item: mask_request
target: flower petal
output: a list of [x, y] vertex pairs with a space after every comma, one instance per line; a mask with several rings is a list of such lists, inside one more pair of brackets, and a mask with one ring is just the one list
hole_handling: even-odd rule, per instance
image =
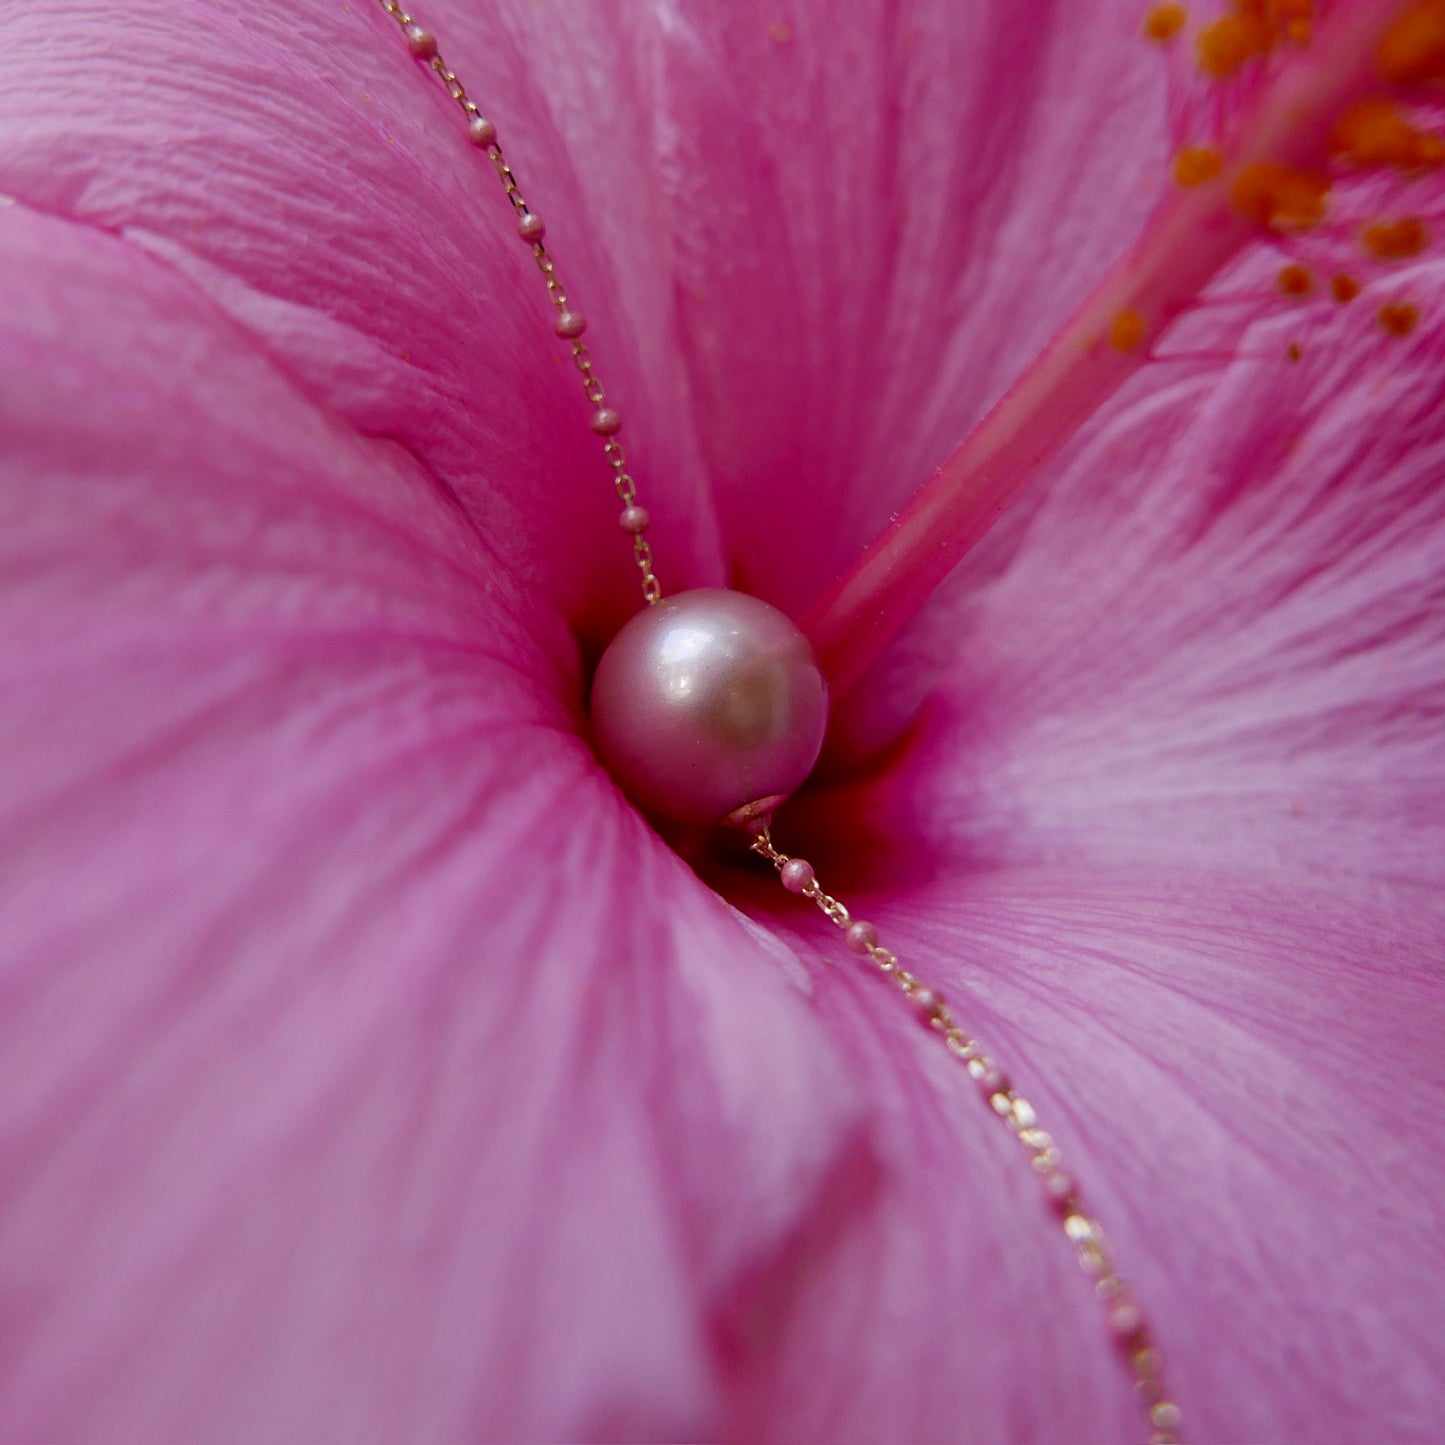
[[[1031, 516], [959, 583], [928, 646], [950, 675], [935, 734], [918, 755], [930, 842], [994, 864], [1059, 858], [1157, 862], [1322, 877], [1355, 893], [1433, 896], [1440, 882], [1445, 750], [1436, 720], [1445, 697], [1445, 620], [1438, 569], [1445, 501], [1435, 477], [1445, 437], [1441, 352], [1445, 344], [1445, 263], [1432, 259], [1373, 286], [1355, 309], [1321, 323], [1300, 366], [1277, 360], [1299, 321], [1287, 316], [1258, 323], [1242, 343], [1246, 356], [1219, 372], [1195, 372], [1170, 383], [1165, 365], [1101, 418], [1043, 492]], [[1420, 304], [1422, 327], [1403, 342], [1370, 324], [1371, 307], [1404, 289]]]
[[[1437, 475], [1445, 446], [1445, 262], [1432, 258], [1373, 283], [1352, 311], [1277, 315], [1252, 325], [1227, 365], [1150, 368], [1080, 439], [1030, 506], [989, 539], [872, 687], [942, 677], [932, 708], [889, 769], [807, 801], [785, 838], [826, 868], [830, 887], [886, 925], [909, 966], [944, 987], [1056, 1132], [1156, 1321], [1194, 1437], [1429, 1440], [1444, 1365], [1438, 1229], [1445, 1078], [1439, 1056], [1445, 841], [1445, 618], [1439, 573], [1445, 506]], [[1043, 1251], [1045, 1228], [1008, 1192], [992, 1207], [977, 1198], [981, 1142], [960, 1131], [945, 1167], [897, 1161], [889, 1185], [921, 1211], [907, 1224], [928, 1238], [870, 1284], [912, 1292], [909, 1320], [946, 1320], [950, 1299], [971, 1302], [954, 1347], [990, 1324], [1037, 1352], [1029, 1365], [995, 1359], [996, 1398], [970, 1362], [956, 1394], [940, 1381], [946, 1351], [913, 1329], [897, 1330], [916, 1357], [920, 1438], [951, 1410], [997, 1409], [983, 1435], [1051, 1438], [1068, 1418], [1083, 1438], [1120, 1438], [1126, 1429], [1075, 1375], [1105, 1368], [1101, 1349]], [[805, 1334], [860, 1307], [839, 1274], [797, 1328]], [[1402, 293], [1419, 306], [1420, 328], [1403, 340], [1374, 325], [1374, 308]], [[920, 1061], [898, 1107], [932, 1119], [941, 1107]], [[837, 1407], [866, 1439], [882, 1404], [848, 1395]], [[830, 1433], [828, 1419], [797, 1418], [793, 1434]], [[891, 853], [892, 885], [880, 884], [879, 850]], [[943, 1242], [960, 1218], [969, 1243]], [[1281, 359], [1303, 333], [1301, 363]], [[860, 1252], [886, 1248], [865, 1229]]]
[[[186, 276], [235, 318], [318, 403], [370, 435], [394, 438], [452, 489], [507, 563], [590, 634], [605, 639], [635, 603], [627, 550], [597, 545], [615, 530], [617, 506], [565, 346], [552, 336], [547, 294], [486, 156], [468, 144], [464, 117], [408, 52], [402, 34], [377, 4], [314, 4], [274, 11], [238, 0], [210, 5], [204, 26], [170, 0], [142, 0], [120, 9], [44, 1], [0, 18], [6, 85], [0, 88], [0, 189], [39, 209], [125, 236]], [[560, 28], [531, 6], [510, 17], [438, 0], [433, 21], [458, 69], [518, 143], [514, 159], [525, 184], [534, 176], [563, 270], [593, 320], [587, 337], [611, 396], [648, 444], [633, 466], [646, 501], [664, 490], [670, 505], [656, 509], [671, 575], [717, 579], [718, 543], [677, 367], [639, 354], [640, 339], [667, 329], [670, 304], [653, 198], [632, 183], [614, 200], [649, 123], [644, 98], [610, 79], [627, 61], [632, 26], [589, 13]], [[597, 147], [591, 117], [606, 109], [614, 139]]]
[[776, 4], [693, 5], [658, 45], [659, 111], [668, 118], [660, 169], [668, 189], [681, 321], [678, 337], [694, 380], [697, 414], [739, 583], [799, 610], [816, 599], [1022, 370], [1134, 235], [1164, 183], [1164, 74], [1137, 35], [1137, 6], [1066, 0], [1020, 6], [961, 5], [945, 0], [850, 5], [846, 27], [827, 0]]
[[562, 627], [503, 574], [444, 490], [397, 447], [363, 440], [310, 400], [222, 313], [129, 242], [13, 206], [0, 212], [0, 507], [0, 669], [8, 683], [0, 751], [0, 1000], [0, 1432], [10, 1439], [678, 1438], [716, 1431], [723, 1380], [713, 1322], [747, 1274], [767, 1267], [841, 1178], [870, 1166], [854, 1091], [805, 1005], [806, 978], [777, 945], [708, 892], [623, 804], [579, 737], [578, 657]]
[[[497, 122], [592, 322], [587, 339], [635, 437], [634, 473], [656, 519], [667, 586], [736, 581], [803, 608], [1004, 389], [1138, 225], [1162, 182], [1164, 76], [1137, 37], [1135, 7], [1063, 0], [1018, 11], [925, 0], [854, 7], [845, 36], [828, 4], [663, 7], [596, 4], [558, 24], [553, 12], [435, 2], [426, 10], [450, 60]], [[323, 402], [370, 434], [395, 437], [448, 483], [501, 549], [590, 636], [604, 639], [622, 613], [627, 568], [595, 545], [612, 521], [606, 480], [562, 353], [547, 339], [543, 292], [485, 160], [466, 144], [461, 118], [376, 5], [309, 6], [271, 15], [242, 0], [217, 0], [200, 28], [165, 0], [143, 0], [120, 13], [47, 0], [0, 20], [9, 83], [0, 99], [0, 186], [34, 206], [132, 236], [201, 284]], [[104, 94], [106, 104], [76, 107], [75, 94]]]
[[[1001, 1063], [1055, 1139], [1151, 1320], [1191, 1440], [1429, 1440], [1434, 1433], [1442, 1362], [1439, 1139], [1445, 1120], [1438, 926], [1381, 905], [1341, 901], [1327, 887], [1180, 869], [1065, 865], [946, 876], [926, 888], [855, 896], [908, 966], [945, 991], [955, 1014]], [[1101, 1312], [1019, 1149], [955, 1061], [881, 979], [836, 977], [821, 1001], [835, 1032], [869, 1071], [887, 1163], [879, 1213], [853, 1215], [843, 1237], [800, 1242], [808, 1280], [759, 1353], [748, 1387], [754, 1439], [1135, 1439], [1127, 1376], [1107, 1343]]]

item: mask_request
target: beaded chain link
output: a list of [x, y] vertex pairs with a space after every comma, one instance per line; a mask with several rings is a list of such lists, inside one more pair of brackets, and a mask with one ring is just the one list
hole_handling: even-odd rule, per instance
[[545, 224], [523, 197], [517, 178], [499, 143], [495, 124], [482, 114], [456, 73], [444, 62], [435, 35], [416, 21], [398, 0], [378, 0], [382, 8], [400, 27], [412, 56], [427, 64], [466, 117], [468, 139], [489, 158], [517, 217], [517, 235], [529, 247], [556, 313], [553, 323], [554, 334], [566, 342], [581, 379], [584, 394], [592, 409], [589, 426], [602, 442], [604, 456], [611, 470], [614, 489], [622, 506], [617, 525], [629, 536], [645, 602], [653, 605], [663, 597], [646, 534], [651, 524], [650, 514], [640, 503], [618, 434], [623, 423], [619, 411], [606, 403], [606, 394], [589, 351], [581, 338], [587, 327], [586, 317], [571, 304], [551, 255], [544, 244]]
[[1061, 1153], [1051, 1135], [1039, 1126], [1034, 1108], [1016, 1089], [1010, 1079], [953, 1015], [941, 994], [905, 968], [894, 953], [880, 944], [875, 925], [853, 918], [848, 908], [819, 884], [811, 863], [777, 850], [767, 827], [755, 834], [750, 849], [772, 863], [784, 888], [813, 902], [826, 918], [842, 931], [846, 945], [898, 988], [921, 1020], [963, 1064], [986, 1104], [1021, 1144], [1041, 1182], [1046, 1201], [1058, 1218], [1084, 1272], [1092, 1279], [1112, 1337], [1132, 1373], [1135, 1398], [1145, 1412], [1151, 1429], [1149, 1445], [1179, 1445], [1183, 1414], [1165, 1392], [1162, 1360], [1138, 1301], [1116, 1269], [1111, 1250], [1099, 1222], [1084, 1207], [1076, 1180], [1062, 1168]]
[[[945, 1047], [963, 1064], [988, 1107], [1022, 1145], [1084, 1273], [1092, 1279], [1110, 1331], [1132, 1375], [1134, 1394], [1150, 1426], [1149, 1445], [1179, 1445], [1182, 1411], [1165, 1393], [1162, 1359], [1136, 1298], [1118, 1272], [1100, 1223], [1084, 1207], [1076, 1181], [1062, 1167], [1060, 1152], [1052, 1137], [1038, 1125], [1033, 1107], [952, 1014], [941, 993], [922, 982], [881, 944], [873, 924], [854, 919], [845, 905], [822, 888], [810, 863], [777, 850], [766, 826], [754, 835], [750, 849], [773, 865], [785, 889], [812, 902], [844, 935], [846, 946], [896, 986], [924, 1024], [940, 1036]], [[647, 537], [651, 516], [640, 503], [618, 436], [622, 422], [617, 410], [606, 404], [605, 392], [582, 336], [588, 322], [573, 306], [544, 242], [545, 224], [525, 200], [514, 171], [499, 145], [495, 124], [481, 113], [455, 72], [444, 62], [436, 38], [396, 0], [377, 0], [402, 30], [410, 53], [428, 66], [465, 115], [470, 142], [487, 155], [515, 212], [519, 237], [530, 249], [556, 313], [552, 328], [567, 343], [592, 412], [590, 426], [600, 438], [621, 508], [619, 527], [630, 537], [645, 603], [651, 605], [663, 597]]]

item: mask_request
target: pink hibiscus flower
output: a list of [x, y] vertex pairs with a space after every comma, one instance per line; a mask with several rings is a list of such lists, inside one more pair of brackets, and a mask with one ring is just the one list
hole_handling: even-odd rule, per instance
[[[0, 676], [0, 1434], [43, 1441], [563, 1438], [1120, 1441], [1143, 1429], [1093, 1302], [1021, 1156], [944, 1049], [749, 859], [707, 852], [689, 867], [619, 795], [587, 745], [586, 672], [636, 598], [606, 479], [511, 216], [450, 106], [374, 2], [31, 4], [0, 14]], [[1444, 836], [1445, 266], [1428, 238], [1445, 205], [1428, 90], [1338, 144], [1327, 208], [1310, 170], [1285, 169], [1232, 196], [1247, 244], [1206, 294], [1171, 262], [1154, 311], [1124, 308], [1060, 374], [1074, 406], [1043, 477], [839, 704], [829, 759], [776, 830], [950, 998], [1037, 1104], [1140, 1289], [1196, 1439], [1429, 1439], [1442, 1406], [1440, 973]], [[1248, 6], [1235, 7], [1198, 77], [1194, 31], [1161, 54], [1131, 4], [870, 4], [533, 6], [433, 0], [426, 17], [500, 124], [592, 324], [588, 339], [624, 415], [666, 587], [733, 584], [803, 616], [1130, 249], [1157, 259], [1173, 157], [1204, 185], [1247, 111], [1316, 53], [1251, 54]], [[1321, 9], [1318, 28], [1393, 24], [1395, 8], [1362, 0]], [[835, 601], [834, 657], [877, 652]], [[1285, 48], [1308, 40], [1307, 7], [1274, 7]], [[1039, 457], [1018, 455], [975, 511], [1017, 488]], [[1445, 60], [1428, 2], [1410, 56]]]

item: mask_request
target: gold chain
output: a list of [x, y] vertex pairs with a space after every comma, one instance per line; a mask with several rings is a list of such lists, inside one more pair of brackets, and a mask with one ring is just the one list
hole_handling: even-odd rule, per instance
[[1132, 1291], [1118, 1273], [1100, 1222], [1084, 1209], [1076, 1181], [1063, 1170], [1060, 1152], [1053, 1138], [1038, 1125], [1036, 1111], [951, 1012], [941, 995], [903, 966], [893, 952], [879, 944], [872, 926], [855, 921], [847, 907], [819, 884], [809, 864], [777, 850], [766, 827], [755, 836], [750, 848], [772, 864], [789, 888], [809, 900], [847, 936], [849, 946], [898, 988], [926, 1023], [968, 1071], [991, 1110], [1023, 1146], [1084, 1272], [1092, 1279], [1111, 1331], [1133, 1376], [1133, 1390], [1150, 1426], [1150, 1445], [1178, 1445], [1183, 1415], [1164, 1390], [1162, 1358]]
[[[1150, 1445], [1178, 1445], [1182, 1413], [1165, 1392], [1161, 1357], [1131, 1290], [1118, 1274], [1099, 1221], [1084, 1210], [1075, 1181], [1062, 1170], [1060, 1151], [1051, 1136], [1038, 1126], [1034, 1109], [952, 1014], [941, 995], [903, 967], [895, 954], [878, 943], [875, 930], [854, 920], [846, 906], [820, 886], [807, 863], [778, 851], [766, 827], [753, 837], [752, 850], [771, 862], [789, 888], [812, 901], [829, 920], [846, 933], [849, 945], [892, 981], [973, 1078], [991, 1109], [1025, 1150], [1084, 1272], [1090, 1277], [1133, 1377], [1134, 1393], [1150, 1424]], [[488, 155], [518, 219], [518, 234], [530, 249], [557, 314], [553, 330], [568, 343], [586, 398], [593, 408], [592, 429], [600, 436], [622, 512], [620, 524], [631, 536], [645, 603], [655, 604], [662, 596], [645, 533], [651, 519], [641, 506], [617, 435], [621, 422], [615, 410], [605, 405], [605, 392], [582, 336], [586, 322], [572, 307], [543, 238], [545, 227], [526, 201], [490, 120], [484, 118], [454, 71], [445, 63], [436, 41], [397, 0], [377, 0], [403, 31], [411, 54], [426, 63], [467, 118], [470, 140]]]
[[580, 338], [587, 324], [581, 313], [573, 309], [543, 238], [545, 226], [525, 200], [513, 169], [498, 142], [495, 125], [483, 115], [454, 71], [445, 63], [433, 34], [418, 23], [398, 0], [378, 0], [382, 8], [400, 26], [412, 54], [427, 64], [467, 118], [469, 139], [488, 156], [516, 214], [519, 236], [529, 247], [556, 312], [554, 332], [566, 342], [581, 379], [584, 394], [592, 407], [591, 428], [602, 440], [604, 457], [611, 471], [614, 489], [623, 509], [618, 524], [630, 535], [634, 561], [640, 574], [642, 595], [649, 606], [661, 600], [662, 590], [654, 569], [653, 551], [645, 535], [651, 519], [638, 500], [635, 482], [628, 470], [624, 449], [616, 436], [622, 421], [616, 410], [606, 405], [606, 395], [587, 346]]

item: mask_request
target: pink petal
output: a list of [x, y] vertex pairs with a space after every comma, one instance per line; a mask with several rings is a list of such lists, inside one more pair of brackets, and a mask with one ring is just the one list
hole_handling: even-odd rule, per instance
[[[1438, 921], [1339, 900], [1325, 887], [1180, 869], [1096, 864], [947, 874], [931, 886], [855, 896], [909, 966], [943, 988], [955, 1012], [1006, 1068], [1062, 1150], [1150, 1317], [1192, 1440], [1430, 1440], [1438, 1417], [1441, 1345], [1438, 1139], [1445, 1124]], [[869, 1079], [885, 1172], [873, 1209], [802, 1241], [796, 1291], [775, 1315], [745, 1386], [746, 1439], [1139, 1439], [1124, 1372], [1105, 1339], [1098, 1308], [1017, 1146], [953, 1060], [882, 981], [846, 970], [819, 999], [831, 1027]], [[793, 915], [802, 948], [817, 934]]]
[[1160, 188], [1167, 137], [1159, 122], [1166, 75], [1137, 34], [1137, 6], [1038, 2], [1025, 7], [936, 3], [851, 5], [843, 27], [835, 4], [815, 0], [786, 8], [752, 3], [697, 6], [660, 44], [660, 105], [670, 121], [660, 167], [671, 202], [680, 312], [679, 343], [694, 377], [699, 434], [709, 462], [739, 584], [801, 611], [816, 598], [1034, 356], [1101, 271], [1133, 238]]
[[[1445, 1324], [1435, 1283], [1445, 1265], [1437, 1228], [1445, 1075], [1439, 1056], [1445, 840], [1445, 619], [1439, 577], [1445, 507], [1437, 476], [1445, 408], [1445, 264], [1432, 258], [1373, 283], [1356, 309], [1260, 320], [1240, 341], [1243, 358], [1220, 370], [1150, 368], [1080, 441], [1031, 508], [984, 545], [873, 689], [941, 673], [946, 680], [896, 766], [799, 809], [784, 840], [827, 868], [824, 880], [890, 931], [907, 964], [943, 987], [1056, 1131], [1156, 1320], [1194, 1439], [1430, 1439], [1438, 1409]], [[1016, 1182], [1023, 1161], [983, 1152], [988, 1125], [950, 1119], [934, 1139], [892, 1159], [893, 1216], [927, 1243], [860, 1221], [849, 1250], [887, 1263], [854, 1289], [841, 1262], [796, 1323], [796, 1335], [837, 1356], [846, 1322], [898, 1289], [897, 1317], [954, 1330], [942, 1344], [902, 1325], [877, 1367], [921, 1381], [899, 1433], [925, 1439], [966, 1409], [984, 1438], [1053, 1438], [1064, 1420], [1083, 1438], [1123, 1438], [1095, 1325]], [[877, 1438], [886, 1404], [867, 1387], [825, 1402], [798, 1391], [798, 1377], [817, 1357], [785, 1351], [755, 1398], [797, 1411], [781, 1434]], [[898, 1065], [892, 1107], [929, 1121], [968, 1093], [921, 1054], [913, 1073]], [[1398, 293], [1420, 305], [1421, 328], [1403, 342], [1373, 325], [1373, 308]], [[1287, 339], [1307, 336], [1300, 365], [1278, 361]], [[994, 1330], [1010, 1352], [987, 1353]]]
[[[390, 22], [358, 5], [282, 20], [226, 2], [203, 31], [158, 3], [115, 16], [57, 5], [0, 19], [15, 83], [0, 95], [0, 184], [34, 208], [124, 237], [80, 245], [59, 222], [7, 237], [8, 466], [6, 676], [27, 704], [0, 752], [16, 923], [4, 998], [0, 1418], [17, 1436], [550, 1435], [1123, 1438], [1137, 1429], [1086, 1295], [997, 1125], [874, 983], [825, 977], [810, 1005], [786, 949], [724, 910], [622, 812], [578, 740], [578, 666], [556, 611], [599, 638], [628, 604], [626, 565], [597, 546], [611, 512], [561, 358], [538, 347], [529, 270], [441, 99], [396, 58]], [[1440, 1376], [1427, 1200], [1438, 1196], [1439, 1081], [1429, 1057], [1438, 878], [1438, 633], [1427, 604], [1438, 519], [1423, 484], [1438, 434], [1422, 411], [1407, 449], [1370, 445], [1400, 379], [1436, 389], [1437, 332], [1376, 344], [1367, 326], [1319, 372], [1273, 373], [1149, 378], [1066, 462], [1057, 493], [998, 540], [943, 606], [947, 686], [933, 729], [880, 783], [821, 798], [797, 830], [844, 817], [857, 895], [950, 991], [987, 983], [973, 1016], [1058, 1131], [1157, 1318], [1200, 1437], [1426, 1435]], [[772, 596], [805, 601], [1028, 357], [1146, 206], [1165, 139], [1133, 8], [1037, 7], [952, 41], [940, 6], [889, 26], [860, 13], [858, 53], [823, 60], [837, 23], [712, 6], [636, 35], [597, 8], [565, 30], [532, 10], [507, 24], [442, 2], [435, 25], [535, 151], [550, 223], [594, 319], [599, 362], [641, 437], [641, 480], [675, 502], [659, 545], [690, 582], [734, 570]], [[940, 662], [922, 629], [895, 664], [909, 703]], [[1298, 1160], [1255, 1090], [1305, 1122], [1319, 1156]], [[1376, 1078], [1313, 1042], [1345, 1030]], [[907, 887], [861, 866], [881, 846]], [[1383, 937], [1399, 962], [1359, 983]], [[1299, 448], [1277, 448], [1279, 415], [1298, 417]], [[1183, 1125], [1174, 1158], [1146, 1152]]]
[[0, 212], [4, 501], [0, 665], [12, 691], [0, 744], [5, 947], [0, 957], [0, 1431], [9, 1439], [696, 1437], [716, 1428], [721, 1386], [712, 1321], [744, 1276], [767, 1267], [841, 1176], [868, 1165], [855, 1088], [840, 1072], [782, 950], [709, 893], [625, 808], [579, 738], [578, 667], [571, 641], [498, 568], [442, 490], [396, 447], [359, 439], [294, 387], [225, 317], [126, 242], [16, 207]]
[[[369, 435], [394, 439], [451, 488], [512, 570], [529, 576], [536, 591], [605, 639], [635, 603], [626, 553], [596, 545], [614, 529], [617, 507], [567, 352], [553, 336], [547, 296], [488, 161], [468, 143], [462, 115], [409, 55], [396, 25], [372, 2], [270, 10], [237, 0], [208, 6], [205, 24], [168, 0], [143, 0], [120, 11], [46, 0], [0, 18], [7, 83], [0, 95], [0, 187], [32, 207], [120, 235], [163, 260], [226, 310], [317, 402]], [[628, 185], [625, 207], [612, 199], [651, 123], [643, 97], [609, 82], [609, 72], [627, 64], [631, 27], [590, 12], [563, 29], [530, 9], [512, 24], [442, 0], [433, 20], [470, 84], [519, 139], [518, 172], [544, 196], [560, 265], [593, 321], [588, 339], [612, 398], [648, 446], [634, 467], [644, 493], [664, 488], [671, 502], [657, 528], [673, 569], [716, 578], [720, 564], [706, 482], [686, 425], [685, 383], [677, 367], [639, 360], [640, 338], [666, 331], [671, 305], [654, 199]], [[607, 112], [612, 139], [598, 146], [592, 116]], [[532, 72], [519, 56], [551, 57], [554, 69]], [[589, 107], [588, 87], [606, 94]]]
[[[624, 415], [643, 498], [654, 498], [667, 585], [706, 585], [730, 572], [796, 610], [807, 604], [1027, 362], [1101, 265], [1126, 244], [1154, 198], [1167, 139], [1157, 121], [1165, 75], [1137, 36], [1134, 9], [1069, 3], [959, 17], [940, 0], [854, 9], [843, 45], [832, 6], [705, 5], [662, 22], [633, 6], [593, 6], [561, 26], [543, 9], [504, 15], [438, 0], [426, 12], [451, 61], [499, 123], [593, 325], [587, 337]], [[547, 304], [487, 165], [466, 143], [459, 113], [406, 55], [395, 26], [371, 3], [268, 14], [241, 0], [217, 0], [202, 28], [165, 0], [145, 0], [117, 16], [46, 0], [0, 22], [13, 82], [0, 99], [0, 187], [38, 207], [128, 235], [195, 279], [319, 399], [368, 433], [396, 438], [448, 483], [504, 554], [599, 641], [631, 604], [627, 569], [594, 545], [613, 520], [604, 476], [562, 353], [545, 338]], [[72, 94], [94, 92], [108, 103], [76, 108]], [[802, 557], [790, 539], [806, 531], [813, 544]]]
[[[1445, 748], [1437, 724], [1445, 666], [1445, 622], [1438, 568], [1445, 509], [1435, 461], [1442, 447], [1445, 263], [1430, 259], [1375, 283], [1354, 307], [1308, 323], [1291, 313], [1260, 322], [1240, 343], [1247, 356], [1218, 374], [1155, 369], [1081, 440], [1014, 536], [1000, 537], [958, 580], [952, 617], [939, 616], [931, 646], [949, 679], [922, 783], [929, 843], [993, 864], [1086, 857], [1331, 877], [1333, 886], [1378, 896], [1438, 887], [1445, 798]], [[1420, 305], [1421, 328], [1407, 340], [1387, 336], [1370, 321], [1377, 304], [1404, 291]], [[1299, 367], [1274, 360], [1303, 323], [1313, 328]]]

